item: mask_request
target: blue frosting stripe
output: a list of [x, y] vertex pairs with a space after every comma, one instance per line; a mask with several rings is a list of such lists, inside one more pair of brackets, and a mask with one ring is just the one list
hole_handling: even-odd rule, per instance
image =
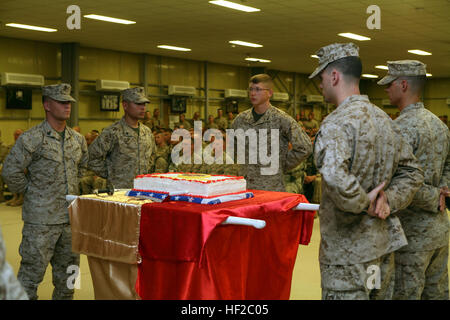
[[[217, 204], [225, 202], [243, 199], [248, 199], [254, 197], [254, 194], [251, 192], [244, 192], [246, 193], [235, 194], [215, 197], [213, 198], [204, 198], [192, 196], [180, 195], [170, 196], [170, 201], [182, 201], [201, 204]], [[130, 196], [144, 196], [164, 200], [169, 194], [163, 193], [151, 192], [131, 190], [125, 195]]]

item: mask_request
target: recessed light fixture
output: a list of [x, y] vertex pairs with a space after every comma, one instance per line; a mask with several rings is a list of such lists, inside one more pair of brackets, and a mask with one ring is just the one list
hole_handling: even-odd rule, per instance
[[247, 57], [246, 59], [245, 57], [245, 60], [249, 61], [258, 62], [265, 63], [269, 63], [272, 61], [270, 60], [258, 58]]
[[254, 12], [261, 11], [260, 9], [243, 5], [235, 3], [230, 1], [221, 0], [217, 0], [215, 1], [209, 1], [209, 3], [225, 7], [241, 11], [248, 12]]
[[253, 43], [237, 40], [232, 40], [234, 41], [229, 41], [229, 43], [238, 45], [242, 46], [253, 47], [257, 48], [259, 47], [263, 47], [263, 45]]
[[408, 52], [413, 54], [420, 55], [432, 55], [432, 53], [417, 49], [413, 49], [415, 50], [408, 50]]
[[319, 59], [319, 56], [315, 55], [310, 55], [310, 57], [314, 58]]
[[432, 74], [430, 73], [426, 73], [427, 78], [428, 77], [432, 77]]
[[28, 25], [15, 23], [7, 23], [6, 26], [18, 28], [30, 30], [48, 32], [55, 32], [58, 30], [56, 29], [43, 27], [37, 26]]
[[371, 40], [371, 38], [367, 37], [352, 33], [340, 33], [337, 35], [344, 37], [360, 41], [364, 41]]
[[180, 51], [191, 51], [191, 49], [187, 48], [179, 47], [168, 45], [159, 45], [156, 47], [163, 49], [173, 50]]
[[93, 19], [98, 20], [115, 23], [124, 24], [134, 24], [137, 22], [133, 21], [110, 17], [99, 15], [94, 14], [90, 14], [88, 15], [84, 15], [85, 18]]
[[375, 68], [384, 70], [388, 70], [389, 69], [388, 66], [382, 65], [379, 65], [375, 66]]
[[362, 77], [367, 78], [378, 78], [378, 75], [368, 74], [362, 74]]

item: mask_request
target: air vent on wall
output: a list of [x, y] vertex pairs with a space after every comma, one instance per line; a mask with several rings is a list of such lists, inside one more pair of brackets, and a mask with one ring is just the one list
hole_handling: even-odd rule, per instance
[[170, 85], [168, 87], [168, 94], [171, 95], [190, 96], [194, 96], [196, 92], [196, 91], [195, 87], [190, 86]]
[[225, 98], [247, 98], [248, 96], [247, 92], [246, 90], [232, 89], [225, 89], [225, 93], [224, 94]]
[[4, 86], [10, 85], [10, 86], [14, 85], [18, 86], [22, 85], [31, 86], [43, 86], [44, 84], [44, 76], [40, 75], [32, 74], [28, 74], [12, 73], [4, 72], [2, 73], [1, 74], [1, 85]]
[[289, 95], [288, 93], [280, 92], [273, 92], [273, 94], [271, 98], [271, 100], [276, 101], [288, 101], [289, 99]]
[[119, 92], [129, 88], [130, 86], [129, 82], [125, 81], [107, 80], [98, 79], [96, 82], [96, 90], [98, 91]]
[[306, 98], [306, 102], [310, 103], [311, 102], [324, 102], [324, 99], [322, 95], [307, 95]]

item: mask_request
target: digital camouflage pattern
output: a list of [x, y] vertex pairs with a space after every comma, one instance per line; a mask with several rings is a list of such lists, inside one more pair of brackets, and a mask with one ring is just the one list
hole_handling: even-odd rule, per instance
[[337, 60], [343, 58], [351, 56], [359, 57], [359, 47], [352, 43], [334, 43], [321, 48], [315, 53], [319, 58], [319, 65], [309, 77], [311, 79], [318, 75], [321, 71], [325, 69], [328, 64]]
[[389, 84], [390, 83], [399, 77], [404, 76], [426, 76], [426, 64], [423, 63], [417, 60], [400, 60], [398, 61], [387, 61], [388, 67], [388, 74], [379, 81], [377, 83], [381, 85]]
[[226, 130], [228, 127], [228, 121], [226, 117], [217, 117], [214, 119], [214, 123], [217, 125], [217, 129], [222, 130]]
[[[367, 262], [350, 265], [332, 265], [320, 264], [322, 292], [322, 300], [388, 300], [392, 299], [393, 295], [395, 281], [394, 272], [395, 272], [394, 253], [390, 253]], [[375, 287], [375, 280], [373, 268], [378, 266], [379, 274], [379, 289]]]
[[156, 146], [156, 152], [155, 159], [156, 157], [155, 163], [155, 167], [154, 172], [157, 173], [164, 173], [168, 172], [168, 169], [170, 160], [170, 156], [171, 150], [169, 146], [165, 145], [163, 146]]
[[424, 107], [422, 101], [407, 106], [402, 110], [395, 122], [404, 138], [410, 145], [424, 172], [424, 182], [408, 208], [401, 210], [398, 214], [408, 240], [408, 245], [396, 252], [396, 276], [395, 299], [443, 299], [448, 300], [448, 267], [449, 221], [447, 212], [440, 212], [439, 207], [440, 189], [447, 186], [450, 178], [450, 158], [449, 154], [450, 142], [450, 136], [448, 128], [440, 119]]
[[448, 257], [449, 259], [449, 245], [437, 249], [422, 251], [411, 252], [399, 251], [395, 252], [395, 287], [393, 299], [400, 300], [449, 300]]
[[53, 300], [71, 300], [75, 290], [68, 287], [67, 282], [68, 278], [75, 273], [75, 269], [69, 272], [68, 267], [73, 266], [79, 266], [80, 255], [72, 252], [71, 229], [69, 224], [49, 225], [39, 225], [28, 223], [24, 223], [22, 234], [22, 241], [19, 248], [19, 252], [22, 258], [17, 277], [27, 293], [30, 300], [35, 300], [38, 298], [37, 293], [38, 286], [43, 280], [48, 264], [51, 263], [52, 269], [52, 282], [54, 286], [52, 297]]
[[134, 178], [138, 175], [150, 173], [154, 167], [156, 146], [153, 135], [149, 128], [145, 125], [139, 124], [139, 135], [126, 123], [124, 117], [121, 120], [104, 129], [100, 135], [93, 141], [89, 147], [89, 160], [88, 167], [98, 175], [103, 178], [107, 179], [116, 189], [132, 189]]
[[3, 238], [2, 233], [0, 228], [0, 300], [27, 300], [28, 297], [22, 286], [15, 276], [14, 271], [6, 260], [6, 252]]
[[23, 133], [18, 139], [5, 160], [2, 175], [11, 192], [18, 193], [25, 192], [22, 210], [22, 215], [24, 223], [43, 224], [48, 225], [69, 223], [68, 204], [65, 197], [69, 194], [79, 194], [79, 179], [85, 174], [88, 158], [86, 141], [82, 135], [66, 126], [63, 145], [61, 136], [45, 120], [38, 125]]
[[399, 128], [402, 135], [411, 147], [424, 173], [424, 181], [409, 207], [397, 213], [408, 240], [408, 245], [401, 250], [410, 251], [423, 251], [448, 246], [449, 242], [449, 231], [450, 225], [447, 213], [439, 210], [440, 187], [448, 186], [450, 179], [450, 135], [448, 127], [437, 117], [431, 112], [425, 108], [421, 101], [404, 108], [394, 122]]
[[64, 102], [68, 101], [72, 102], [76, 102], [76, 100], [70, 95], [71, 91], [71, 87], [69, 84], [63, 83], [62, 84], [58, 84], [43, 86], [42, 89], [42, 96], [51, 98], [51, 99]]
[[[245, 153], [245, 164], [239, 164], [240, 168], [239, 175], [246, 177], [248, 189], [255, 189], [271, 191], [285, 191], [284, 180], [284, 173], [294, 168], [299, 165], [301, 161], [311, 154], [312, 150], [311, 140], [304, 131], [291, 116], [271, 105], [262, 117], [255, 122], [253, 117], [251, 108], [239, 114], [232, 123], [233, 130], [242, 129], [245, 131], [249, 129], [254, 129], [258, 135], [259, 129], [268, 129], [267, 136], [267, 146], [268, 154], [270, 154], [271, 142], [271, 130], [275, 129], [279, 130], [279, 143], [275, 146], [279, 148], [279, 164], [278, 173], [271, 175], [262, 175], [260, 170], [263, 166], [260, 161], [258, 156], [258, 164], [249, 164], [249, 148], [256, 148], [260, 142], [252, 141], [249, 144], [249, 139], [246, 137]], [[288, 151], [288, 144], [290, 141], [292, 145], [292, 149]], [[238, 146], [235, 142], [235, 152]], [[236, 155], [233, 161], [237, 161]]]
[[[329, 265], [347, 265], [367, 262], [399, 249], [407, 243], [399, 218], [392, 214], [408, 206], [423, 181], [423, 173], [409, 146], [395, 130], [388, 115], [370, 102], [367, 96], [354, 95], [347, 98], [323, 121], [315, 139], [314, 157], [316, 166], [322, 176], [322, 199], [319, 213], [320, 219], [321, 238], [319, 262]], [[391, 210], [391, 215], [385, 220], [369, 216], [363, 211], [368, 209], [370, 201], [366, 194], [384, 181], [386, 181], [385, 191]]]
[[132, 102], [137, 104], [148, 103], [150, 102], [148, 98], [146, 97], [144, 88], [142, 87], [136, 87], [132, 88], [126, 89], [122, 91], [122, 99], [123, 101]]

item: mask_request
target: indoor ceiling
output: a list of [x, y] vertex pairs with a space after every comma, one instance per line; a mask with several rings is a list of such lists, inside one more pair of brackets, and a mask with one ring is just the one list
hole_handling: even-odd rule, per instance
[[[359, 47], [365, 73], [384, 75], [387, 71], [375, 69], [375, 65], [386, 64], [386, 60], [417, 59], [426, 63], [433, 77], [450, 77], [450, 0], [278, 0], [234, 0], [239, 3], [261, 9], [259, 12], [247, 13], [210, 4], [207, 0], [140, 0], [128, 1], [114, 0], [78, 1], [30, 0], [1, 0], [0, 15], [0, 36], [51, 42], [78, 42], [82, 46], [173, 57], [243, 66], [262, 66], [272, 69], [310, 74], [317, 64], [317, 59], [309, 57], [322, 46], [336, 42], [355, 42]], [[66, 13], [67, 7], [74, 4], [80, 7], [82, 15], [95, 14], [137, 21], [131, 25], [117, 24], [82, 18], [80, 30], [69, 30], [65, 23], [70, 14]], [[369, 30], [365, 23], [371, 14], [365, 12], [372, 3], [378, 5], [381, 11], [381, 29]], [[55, 28], [59, 31], [50, 33], [11, 28], [4, 25], [11, 22]], [[357, 41], [337, 36], [342, 32], [350, 32], [370, 37], [371, 41]], [[262, 44], [263, 48], [253, 48], [229, 45], [229, 40], [239, 40]], [[162, 44], [191, 48], [191, 52], [179, 52], [156, 48]], [[259, 58], [270, 59], [271, 63], [250, 63], [244, 60], [247, 55]], [[431, 52], [432, 56], [420, 56], [408, 53], [409, 49], [419, 49]]]

